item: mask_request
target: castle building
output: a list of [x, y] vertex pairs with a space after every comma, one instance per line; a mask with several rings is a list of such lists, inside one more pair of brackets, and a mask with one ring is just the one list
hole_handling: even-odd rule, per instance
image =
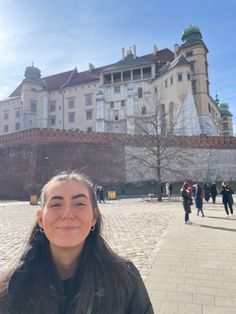
[[143, 123], [146, 127], [151, 128], [150, 119], [156, 114], [159, 118], [161, 131], [179, 135], [203, 135], [214, 136], [218, 135], [229, 136], [233, 135], [232, 115], [227, 104], [220, 104], [210, 96], [209, 89], [208, 65], [207, 56], [208, 51], [198, 27], [189, 26], [182, 34], [182, 45], [174, 45], [174, 52], [166, 48], [159, 51], [155, 44], [152, 53], [137, 57], [135, 45], [127, 51], [122, 47], [122, 58], [116, 63], [97, 68], [90, 63], [88, 71], [80, 72], [75, 67], [73, 70], [41, 78], [41, 71], [33, 65], [26, 68], [25, 77], [21, 83], [11, 94], [7, 99], [0, 100], [0, 134], [11, 133], [33, 128], [47, 128], [73, 130], [73, 131], [125, 133], [136, 134], [140, 132], [137, 126]]

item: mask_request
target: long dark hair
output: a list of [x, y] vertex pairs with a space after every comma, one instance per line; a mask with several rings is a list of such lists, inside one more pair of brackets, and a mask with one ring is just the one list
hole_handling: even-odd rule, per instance
[[[127, 275], [127, 261], [123, 259], [114, 253], [101, 235], [102, 227], [102, 217], [98, 208], [92, 182], [85, 176], [77, 172], [62, 172], [52, 178], [44, 187], [41, 194], [41, 205], [43, 209], [45, 198], [45, 194], [49, 186], [54, 183], [60, 181], [76, 181], [85, 185], [88, 189], [93, 210], [97, 218], [94, 231], [91, 231], [86, 239], [85, 244], [80, 255], [76, 269], [71, 282], [71, 288], [73, 292], [73, 297], [75, 305], [75, 313], [81, 314], [85, 314], [90, 306], [95, 303], [98, 313], [118, 313], [124, 305], [132, 286], [132, 275]], [[39, 307], [45, 299], [49, 298], [49, 286], [52, 282], [58, 291], [62, 288], [62, 284], [51, 257], [49, 242], [44, 233], [41, 232], [39, 225], [35, 223], [22, 256], [14, 269], [9, 269], [0, 280], [0, 298], [5, 296], [10, 304], [10, 308], [14, 309], [18, 309], [17, 313], [21, 313], [18, 308], [22, 307], [22, 314], [26, 308], [29, 309], [29, 313], [40, 313]], [[21, 282], [20, 292], [21, 298], [15, 297], [7, 297], [9, 293], [9, 287], [11, 293], [11, 282], [15, 277]], [[22, 283], [26, 281], [30, 288], [27, 292], [23, 293]], [[18, 290], [16, 286], [12, 287], [13, 295], [17, 295]], [[20, 280], [22, 274], [28, 274]], [[15, 269], [21, 269], [17, 272]]]

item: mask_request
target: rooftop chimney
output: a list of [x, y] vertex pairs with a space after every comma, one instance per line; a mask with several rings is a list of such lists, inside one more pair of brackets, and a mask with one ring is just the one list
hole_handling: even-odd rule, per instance
[[135, 60], [136, 58], [136, 45], [134, 43], [133, 48], [133, 54]]
[[125, 56], [125, 48], [122, 47], [122, 59], [124, 62]]
[[95, 68], [95, 66], [91, 63], [89, 63], [89, 72], [92, 72]]
[[179, 48], [179, 45], [177, 44], [174, 45], [175, 59], [177, 57], [177, 53]]
[[153, 54], [156, 55], [158, 50], [158, 48], [156, 44], [154, 44], [153, 47]]

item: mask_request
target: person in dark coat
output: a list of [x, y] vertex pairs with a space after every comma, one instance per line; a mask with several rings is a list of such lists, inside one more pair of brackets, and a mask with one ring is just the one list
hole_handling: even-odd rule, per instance
[[224, 184], [226, 185], [222, 185], [222, 189], [220, 193], [222, 194], [222, 201], [224, 205], [225, 211], [227, 216], [229, 216], [229, 212], [228, 207], [230, 210], [231, 215], [233, 215], [233, 198], [232, 193], [233, 195], [233, 191], [230, 187], [228, 183]]
[[216, 201], [217, 191], [216, 183], [214, 182], [213, 181], [210, 188], [210, 193], [212, 198], [212, 202], [214, 205]]
[[204, 197], [205, 201], [208, 202], [210, 198], [210, 188], [208, 183], [206, 182], [205, 182], [203, 187]]
[[203, 217], [205, 216], [203, 210], [203, 191], [200, 185], [199, 184], [195, 184], [195, 191], [194, 193], [195, 205], [197, 209], [197, 214], [198, 216], [201, 211], [202, 218]]
[[183, 206], [185, 214], [184, 217], [185, 224], [192, 224], [190, 220], [189, 219], [189, 215], [191, 212], [191, 207], [192, 201], [190, 185], [185, 181], [182, 186], [181, 191]]
[[120, 257], [111, 250], [101, 235], [102, 219], [98, 206], [92, 183], [84, 176], [76, 172], [64, 172], [55, 176], [44, 186], [41, 196], [41, 209], [37, 211], [37, 219], [21, 256], [15, 265], [6, 268], [0, 278], [0, 314], [145, 314], [154, 314], [153, 309], [145, 286], [137, 268], [130, 262]]

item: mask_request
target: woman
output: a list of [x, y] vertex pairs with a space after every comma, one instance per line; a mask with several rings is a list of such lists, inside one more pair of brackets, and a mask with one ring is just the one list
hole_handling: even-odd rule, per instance
[[195, 187], [194, 197], [195, 199], [195, 205], [197, 209], [197, 215], [199, 215], [200, 211], [203, 218], [205, 216], [203, 210], [203, 191], [200, 185], [198, 184], [196, 184]]
[[41, 209], [37, 213], [37, 219], [29, 238], [25, 249], [18, 263], [13, 268], [6, 270], [0, 281], [0, 314], [17, 314], [104, 314], [142, 313], [154, 314], [146, 289], [139, 273], [133, 264], [117, 256], [109, 247], [101, 236], [102, 218], [98, 208], [96, 199], [92, 184], [86, 177], [75, 172], [64, 172], [52, 178], [44, 187], [41, 194]]
[[191, 190], [189, 184], [186, 182], [184, 182], [182, 187], [181, 189], [181, 193], [183, 201], [183, 206], [185, 214], [185, 224], [192, 224], [190, 220], [189, 219], [189, 215], [191, 212], [192, 199], [191, 196]]

